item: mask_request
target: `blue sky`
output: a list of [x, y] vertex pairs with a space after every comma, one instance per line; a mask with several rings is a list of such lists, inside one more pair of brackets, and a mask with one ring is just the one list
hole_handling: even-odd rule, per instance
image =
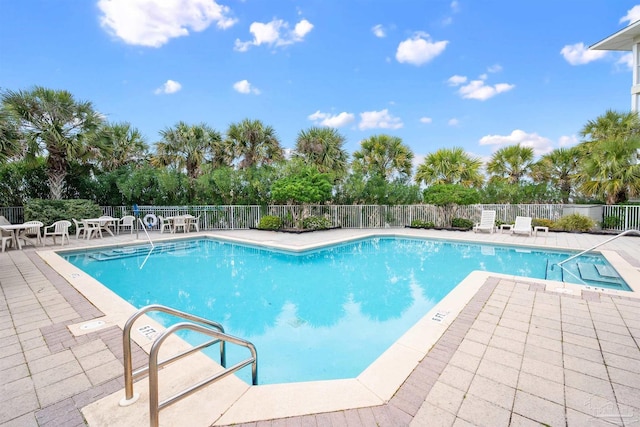
[[578, 144], [580, 128], [609, 109], [630, 111], [631, 56], [622, 52], [589, 52], [586, 48], [640, 18], [640, 5], [627, 0], [464, 0], [450, 1], [428, 0], [91, 0], [0, 0], [0, 89], [23, 90], [37, 85], [70, 91], [80, 100], [88, 100], [112, 122], [128, 121], [143, 133], [150, 145], [159, 140], [159, 132], [180, 122], [208, 124], [223, 133], [231, 123], [251, 117], [274, 127], [285, 149], [294, 147], [297, 133], [314, 125], [336, 127], [346, 138], [349, 153], [359, 149], [361, 139], [384, 133], [400, 137], [416, 153], [416, 162], [439, 148], [459, 146], [484, 160], [502, 146], [518, 143], [533, 147], [539, 156], [557, 147]]

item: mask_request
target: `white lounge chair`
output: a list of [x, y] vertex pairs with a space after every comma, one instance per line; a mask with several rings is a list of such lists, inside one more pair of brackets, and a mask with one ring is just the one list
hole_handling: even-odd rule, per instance
[[532, 235], [532, 217], [527, 217], [517, 216], [514, 224], [511, 229], [511, 234], [526, 234], [530, 236]]
[[473, 229], [474, 232], [483, 231], [487, 231], [493, 234], [495, 227], [496, 210], [483, 210], [481, 214], [481, 218], [479, 223], [476, 223]]
[[66, 237], [68, 245], [70, 243], [69, 238], [68, 229], [71, 225], [71, 222], [66, 220], [61, 220], [56, 222], [51, 225], [44, 228], [43, 246], [44, 244], [44, 240], [50, 235], [53, 239], [53, 244], [56, 245], [56, 237], [61, 237], [61, 246], [63, 246], [65, 237]]

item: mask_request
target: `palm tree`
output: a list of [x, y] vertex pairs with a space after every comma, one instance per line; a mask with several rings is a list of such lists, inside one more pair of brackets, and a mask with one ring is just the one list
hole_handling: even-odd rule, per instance
[[106, 150], [102, 150], [98, 155], [98, 161], [103, 171], [111, 171], [125, 165], [138, 162], [142, 160], [146, 157], [149, 148], [142, 135], [137, 128], [133, 127], [127, 122], [122, 123], [108, 124], [101, 129], [100, 136], [104, 142]]
[[608, 204], [614, 204], [626, 201], [628, 197], [640, 194], [640, 167], [638, 151], [640, 147], [640, 139], [634, 138], [632, 139], [608, 139], [599, 141], [591, 146], [589, 156], [583, 157], [577, 177], [581, 191], [587, 195], [600, 197]]
[[348, 160], [348, 152], [342, 148], [345, 142], [345, 138], [335, 128], [321, 127], [312, 127], [308, 129], [300, 131], [297, 137], [294, 156], [303, 159], [305, 163], [315, 165], [320, 173], [332, 173], [338, 177], [345, 176], [347, 172]]
[[2, 104], [10, 119], [17, 124], [17, 128], [26, 143], [26, 153], [30, 159], [43, 152], [47, 152], [47, 172], [51, 199], [61, 199], [69, 166], [69, 159], [84, 159], [92, 155], [91, 146], [99, 144], [94, 138], [97, 130], [103, 121], [102, 116], [95, 111], [89, 101], [76, 101], [70, 92], [62, 90], [54, 90], [38, 86], [29, 91], [14, 91], [8, 90], [2, 94]]
[[545, 155], [537, 162], [532, 165], [531, 170], [531, 175], [534, 181], [538, 183], [548, 183], [560, 190], [563, 203], [568, 203], [574, 186], [575, 176], [578, 170], [580, 155], [579, 148], [573, 147], [571, 148], [558, 148]]
[[611, 110], [607, 110], [604, 115], [597, 117], [596, 120], [589, 120], [579, 133], [587, 141], [598, 141], [608, 139], [620, 139], [625, 140], [640, 134], [640, 119], [637, 112], [632, 112], [624, 113]]
[[529, 173], [533, 162], [534, 154], [533, 148], [529, 147], [523, 147], [518, 144], [501, 148], [494, 153], [487, 165], [487, 171], [492, 175], [490, 179], [493, 181], [505, 181], [511, 184], [519, 184], [524, 177]]
[[435, 153], [430, 153], [418, 167], [415, 177], [416, 184], [424, 183], [428, 186], [439, 184], [457, 184], [466, 187], [481, 187], [484, 179], [480, 171], [482, 164], [481, 160], [471, 156], [465, 152], [463, 148], [459, 147], [454, 147], [450, 149], [445, 148], [437, 150]]
[[0, 109], [0, 163], [4, 162], [18, 154], [22, 146], [19, 132], [16, 124], [9, 116], [8, 112], [4, 109]]
[[235, 158], [242, 158], [237, 167], [244, 169], [263, 164], [269, 164], [284, 159], [283, 150], [277, 137], [275, 130], [270, 126], [265, 126], [261, 121], [257, 120], [244, 119], [241, 123], [232, 123], [227, 130], [227, 136], [226, 143], [233, 154]]
[[402, 143], [402, 138], [381, 134], [383, 135], [375, 135], [361, 142], [361, 149], [353, 153], [354, 159], [352, 165], [354, 171], [370, 176], [379, 176], [388, 181], [396, 174], [401, 178], [407, 178], [411, 176], [412, 168], [412, 162], [414, 155], [410, 148]]
[[191, 179], [195, 179], [200, 175], [202, 163], [214, 161], [214, 155], [219, 152], [219, 146], [222, 140], [220, 133], [209, 127], [205, 124], [195, 125], [189, 125], [181, 121], [172, 128], [168, 128], [160, 132], [163, 139], [161, 142], [156, 143], [156, 154], [152, 159], [152, 164], [159, 166], [164, 166], [173, 165], [178, 169], [186, 169], [187, 176]]

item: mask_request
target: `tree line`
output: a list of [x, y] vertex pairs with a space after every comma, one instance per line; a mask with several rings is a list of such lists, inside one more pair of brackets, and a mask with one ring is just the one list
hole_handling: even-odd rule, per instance
[[5, 90], [0, 92], [0, 206], [20, 206], [32, 198], [69, 199], [90, 199], [101, 205], [144, 205], [314, 203], [357, 204], [412, 204], [422, 202], [427, 191], [441, 185], [456, 186], [476, 191], [483, 203], [562, 203], [587, 201], [611, 204], [621, 203], [640, 194], [640, 120], [637, 113], [609, 111], [585, 124], [580, 133], [582, 141], [574, 147], [556, 149], [536, 160], [532, 149], [518, 144], [498, 149], [485, 164], [459, 147], [441, 148], [427, 155], [413, 172], [414, 153], [399, 137], [385, 134], [374, 135], [360, 142], [360, 148], [351, 155], [344, 149], [345, 137], [333, 128], [315, 126], [298, 132], [293, 150], [287, 153], [273, 127], [249, 118], [230, 124], [223, 134], [205, 123], [191, 124], [181, 121], [159, 133], [160, 139], [151, 146], [136, 128], [128, 122], [111, 123], [98, 113], [91, 102], [77, 100], [70, 92], [37, 86], [27, 90]]

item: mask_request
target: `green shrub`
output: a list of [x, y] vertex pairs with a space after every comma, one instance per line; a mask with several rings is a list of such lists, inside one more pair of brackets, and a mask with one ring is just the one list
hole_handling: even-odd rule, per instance
[[550, 219], [538, 218], [534, 218], [532, 221], [532, 225], [533, 227], [537, 226], [548, 227], [551, 229], [554, 228], [555, 223], [554, 221]]
[[615, 229], [621, 227], [624, 223], [624, 216], [608, 216], [603, 219], [603, 220], [601, 225], [603, 229]]
[[434, 222], [430, 221], [427, 221], [416, 219], [411, 221], [411, 227], [422, 228], [434, 228], [435, 226]]
[[331, 223], [329, 219], [321, 216], [309, 216], [303, 220], [303, 229], [312, 229], [314, 230], [327, 229], [331, 227]]
[[458, 218], [453, 218], [451, 222], [452, 226], [452, 227], [457, 228], [468, 229], [468, 230], [473, 228], [474, 224], [474, 222], [468, 219], [462, 218], [456, 217]]
[[272, 230], [277, 230], [283, 228], [283, 221], [280, 217], [272, 215], [266, 215], [261, 218], [258, 225], [257, 229]]
[[24, 217], [25, 221], [30, 221], [35, 220], [43, 222], [45, 226], [50, 225], [59, 220], [71, 220], [75, 218], [79, 220], [83, 218], [94, 218], [102, 215], [102, 209], [94, 202], [90, 200], [79, 199], [67, 200], [56, 200], [32, 199], [24, 206]]
[[589, 231], [594, 228], [595, 222], [590, 218], [586, 216], [578, 214], [572, 214], [563, 217], [556, 221], [554, 225], [554, 229], [568, 231], [580, 231], [584, 232]]

